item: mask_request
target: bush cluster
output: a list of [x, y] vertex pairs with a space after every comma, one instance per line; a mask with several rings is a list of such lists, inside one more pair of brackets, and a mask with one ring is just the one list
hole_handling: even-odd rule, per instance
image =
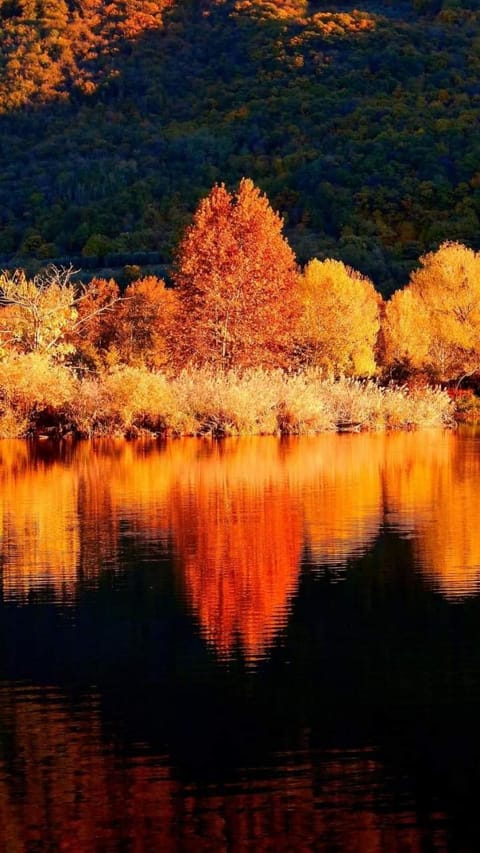
[[279, 370], [252, 369], [242, 372], [233, 370], [223, 373], [205, 368], [183, 370], [176, 378], [149, 371], [146, 367], [119, 366], [92, 377], [79, 379], [65, 365], [54, 365], [44, 356], [33, 354], [28, 356], [12, 356], [0, 362], [0, 437], [22, 437], [41, 434], [62, 435], [70, 433], [86, 437], [109, 435], [133, 437], [144, 434], [165, 435], [205, 435], [220, 436], [250, 434], [306, 435], [330, 430], [409, 429], [425, 426], [451, 426], [453, 417], [453, 404], [447, 392], [431, 388], [410, 390], [406, 387], [381, 387], [373, 381], [364, 382], [352, 379], [324, 380], [318, 372], [310, 371], [290, 375]]

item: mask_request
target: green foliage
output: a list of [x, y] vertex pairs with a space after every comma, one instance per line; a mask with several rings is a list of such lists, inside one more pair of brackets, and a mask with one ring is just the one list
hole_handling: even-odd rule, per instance
[[405, 280], [417, 257], [449, 238], [480, 248], [480, 139], [479, 135], [480, 15], [477, 3], [448, 0], [369, 0], [354, 13], [353, 5], [295, 0], [274, 3], [263, 0], [177, 0], [104, 4], [96, 0], [19, 0], [0, 3], [0, 146], [3, 167], [0, 194], [0, 263], [20, 257], [63, 259], [87, 253], [93, 263], [110, 266], [109, 256], [123, 256], [117, 267], [135, 263], [134, 252], [156, 253], [166, 264], [197, 204], [215, 182], [224, 181], [232, 188], [244, 174], [252, 177], [286, 218], [288, 237], [301, 263], [312, 257], [341, 259], [374, 280], [385, 295]]

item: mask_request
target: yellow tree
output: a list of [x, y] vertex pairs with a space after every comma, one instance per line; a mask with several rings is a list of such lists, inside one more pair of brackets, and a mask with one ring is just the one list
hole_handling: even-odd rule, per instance
[[74, 284], [72, 279], [74, 271], [72, 267], [64, 268], [51, 265], [33, 278], [28, 278], [23, 270], [0, 273], [0, 350], [5, 353], [11, 351], [23, 354], [34, 352], [41, 353], [59, 360], [85, 349], [85, 339], [94, 338], [99, 316], [112, 309], [113, 305], [121, 300], [116, 285], [112, 282], [110, 287], [98, 297], [97, 288]]
[[294, 254], [282, 233], [282, 219], [271, 208], [267, 198], [247, 179], [243, 179], [236, 194], [230, 194], [223, 185], [215, 187], [200, 204], [193, 221], [179, 248], [175, 280], [179, 298], [179, 333], [177, 364], [190, 362], [224, 368], [235, 366], [285, 366], [288, 362], [293, 333], [298, 315], [298, 274]]
[[305, 268], [301, 284], [302, 315], [299, 327], [299, 342], [300, 358], [304, 364], [321, 366], [329, 375], [368, 376], [376, 372], [375, 350], [380, 324], [379, 316], [381, 299], [370, 280], [336, 260], [320, 261], [314, 258]]
[[[449, 381], [480, 370], [480, 254], [459, 243], [446, 242], [436, 251], [423, 256], [420, 260], [420, 267], [411, 274], [410, 281], [403, 295], [395, 294], [387, 307], [384, 334], [387, 366], [403, 361], [414, 369], [424, 371], [434, 380]], [[402, 337], [410, 337], [410, 342], [401, 344]]]
[[75, 306], [76, 296], [75, 287], [71, 280], [73, 270], [51, 266], [45, 272], [29, 279], [22, 269], [0, 274], [0, 321], [0, 336], [3, 350], [14, 350], [22, 353], [35, 352], [43, 352], [60, 356], [67, 354], [72, 349], [65, 338], [68, 328], [75, 324], [78, 314]]
[[428, 357], [429, 345], [429, 321], [428, 314], [422, 301], [410, 286], [395, 292], [385, 306], [382, 324], [382, 345], [381, 362], [395, 375], [404, 375], [421, 370]]

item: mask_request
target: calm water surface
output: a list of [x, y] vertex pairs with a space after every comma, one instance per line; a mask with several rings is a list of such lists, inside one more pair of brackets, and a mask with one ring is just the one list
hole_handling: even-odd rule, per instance
[[118, 442], [67, 444], [0, 442], [1, 611], [0, 616], [0, 850], [13, 853], [134, 851], [360, 851], [467, 851], [480, 849], [478, 806], [480, 774], [480, 432], [427, 432], [392, 435], [330, 435], [301, 439], [184, 440], [145, 444]]

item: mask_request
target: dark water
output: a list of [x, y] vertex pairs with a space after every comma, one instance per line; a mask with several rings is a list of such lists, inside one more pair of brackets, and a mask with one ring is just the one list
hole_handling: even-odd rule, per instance
[[479, 849], [480, 733], [480, 433], [466, 431], [295, 439], [189, 440], [159, 444], [110, 443], [67, 445], [0, 442], [0, 516], [2, 583], [0, 610], [0, 850], [15, 853], [53, 851], [311, 851], [467, 851]]

